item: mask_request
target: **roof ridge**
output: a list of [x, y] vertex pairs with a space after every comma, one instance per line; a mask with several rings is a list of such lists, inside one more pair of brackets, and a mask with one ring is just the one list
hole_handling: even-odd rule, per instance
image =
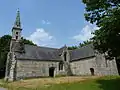
[[72, 50], [70, 51], [74, 51], [82, 49], [87, 47], [93, 44], [89, 44], [87, 45], [86, 45], [82, 47]]
[[26, 45], [34, 47], [42, 48], [46, 48], [59, 50], [59, 48], [55, 48], [49, 47], [39, 46], [35, 45], [37, 46], [33, 45], [25, 44]]

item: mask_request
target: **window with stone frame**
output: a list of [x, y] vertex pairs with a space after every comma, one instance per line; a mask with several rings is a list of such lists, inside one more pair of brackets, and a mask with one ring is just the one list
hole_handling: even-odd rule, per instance
[[63, 62], [61, 62], [63, 61], [59, 62], [59, 70], [63, 70]]

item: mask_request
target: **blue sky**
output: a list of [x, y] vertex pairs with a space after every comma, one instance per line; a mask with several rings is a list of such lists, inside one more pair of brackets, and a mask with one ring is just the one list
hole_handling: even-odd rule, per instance
[[74, 45], [78, 45], [79, 43], [92, 37], [91, 33], [96, 27], [93, 26], [86, 22], [84, 18], [84, 4], [80, 1], [82, 0], [1, 0], [0, 5], [0, 36], [2, 36], [6, 34], [11, 34], [11, 30], [15, 20], [17, 8], [19, 8], [21, 16], [21, 20], [23, 31], [22, 30], [22, 35], [26, 38], [31, 40], [35, 43], [41, 46], [56, 47], [60, 47], [66, 44], [66, 45], [70, 46]]

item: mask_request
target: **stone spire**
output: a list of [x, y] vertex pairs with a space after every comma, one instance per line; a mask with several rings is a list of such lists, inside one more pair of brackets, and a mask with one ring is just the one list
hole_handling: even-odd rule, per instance
[[16, 19], [14, 25], [12, 29], [12, 39], [16, 40], [18, 40], [16, 41], [21, 40], [21, 31], [22, 31], [20, 19], [20, 12], [18, 8], [17, 13]]
[[15, 19], [14, 27], [19, 28], [21, 28], [20, 16], [20, 12], [18, 8], [17, 12], [16, 21]]

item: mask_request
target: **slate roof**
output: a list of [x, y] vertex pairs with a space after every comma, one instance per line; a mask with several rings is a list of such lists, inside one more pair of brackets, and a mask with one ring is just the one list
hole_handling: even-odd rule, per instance
[[61, 59], [58, 52], [59, 52], [58, 49], [45, 47], [42, 47], [30, 45], [25, 44], [24, 46], [25, 52], [26, 53], [16, 53], [16, 58], [19, 59], [27, 59], [40, 60], [61, 60]]
[[86, 58], [90, 57], [95, 56], [94, 49], [93, 50], [93, 45], [91, 44], [88, 45], [83, 47], [79, 49], [77, 49], [70, 51], [70, 53], [71, 61], [78, 60], [85, 58]]
[[[14, 53], [16, 54], [16, 58], [18, 59], [22, 59], [22, 60], [26, 59], [27, 61], [27, 59], [32, 60], [46, 60], [50, 61], [51, 60], [60, 61], [62, 60], [60, 56], [61, 54], [64, 49], [64, 47], [63, 47], [59, 49], [56, 48], [42, 47], [30, 45], [25, 44], [24, 47], [24, 49], [25, 53], [18, 52]], [[69, 50], [70, 54], [71, 61], [77, 60], [81, 60], [81, 59], [90, 57], [95, 56], [93, 48], [93, 45], [91, 44], [88, 45], [83, 47], [82, 48], [70, 51]], [[17, 45], [19, 46], [18, 42], [15, 46]], [[20, 51], [20, 49], [17, 49], [16, 47], [16, 49]]]

